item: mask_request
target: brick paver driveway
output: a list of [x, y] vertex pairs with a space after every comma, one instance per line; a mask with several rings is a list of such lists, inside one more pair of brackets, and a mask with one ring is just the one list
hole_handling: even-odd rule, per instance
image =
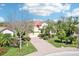
[[42, 39], [41, 39], [35, 35], [31, 34], [29, 35], [31, 39], [31, 43], [34, 45], [37, 50], [37, 52], [30, 54], [28, 55], [44, 55], [50, 53], [55, 47], [46, 41]]
[[39, 56], [48, 55], [52, 55], [50, 54], [55, 55], [52, 53], [60, 53], [66, 51], [78, 51], [79, 53], [79, 49], [73, 48], [56, 48], [52, 45], [46, 41], [42, 39], [41, 40], [38, 36], [37, 38], [37, 35], [29, 34], [31, 35], [29, 35], [31, 39], [31, 43], [34, 45], [37, 50], [37, 51], [27, 55], [28, 56]]

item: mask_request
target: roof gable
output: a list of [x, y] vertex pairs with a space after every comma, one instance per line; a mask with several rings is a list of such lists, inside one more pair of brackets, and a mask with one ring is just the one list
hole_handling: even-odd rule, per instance
[[0, 32], [2, 32], [6, 30], [13, 32], [14, 32], [16, 31], [8, 28], [3, 28], [5, 29], [1, 29]]

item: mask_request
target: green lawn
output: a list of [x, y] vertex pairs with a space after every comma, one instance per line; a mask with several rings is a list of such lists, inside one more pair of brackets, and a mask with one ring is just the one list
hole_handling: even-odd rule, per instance
[[75, 47], [73, 48], [77, 47], [77, 44], [70, 44], [68, 45], [64, 43], [55, 42], [55, 39], [57, 38], [52, 38], [48, 40], [47, 41], [53, 45], [58, 48], [61, 47]]
[[24, 45], [23, 46], [21, 50], [18, 49], [20, 48], [15, 48], [11, 47], [6, 54], [3, 55], [6, 56], [21, 56], [26, 55], [33, 52], [37, 51], [35, 47], [29, 42], [29, 46], [27, 48], [26, 44]]

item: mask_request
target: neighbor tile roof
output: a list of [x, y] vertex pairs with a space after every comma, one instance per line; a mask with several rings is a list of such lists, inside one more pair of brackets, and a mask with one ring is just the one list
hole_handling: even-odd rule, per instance
[[37, 25], [41, 26], [42, 24], [42, 22], [38, 20], [39, 21], [34, 21], [34, 26], [38, 26]]

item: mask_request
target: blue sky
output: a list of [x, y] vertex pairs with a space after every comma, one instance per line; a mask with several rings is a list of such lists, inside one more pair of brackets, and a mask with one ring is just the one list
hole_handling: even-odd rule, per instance
[[68, 3], [64, 4], [57, 4], [47, 3], [49, 4], [45, 3], [41, 3], [33, 4], [25, 3], [27, 4], [19, 3], [1, 3], [0, 6], [0, 22], [9, 21], [19, 20], [23, 20], [36, 19], [34, 20], [38, 19], [41, 20], [45, 20], [49, 19], [56, 20], [62, 16], [68, 17], [71, 16], [79, 16], [79, 3], [74, 3], [70, 4], [72, 3], [68, 4], [70, 3], [66, 4]]

